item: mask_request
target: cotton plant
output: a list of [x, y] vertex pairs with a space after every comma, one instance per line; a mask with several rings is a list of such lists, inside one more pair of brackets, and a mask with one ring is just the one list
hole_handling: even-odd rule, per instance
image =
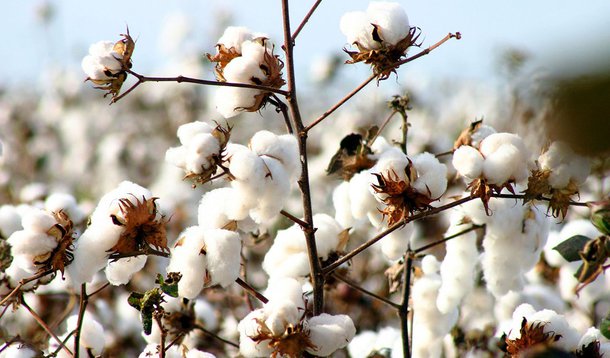
[[[242, 27], [228, 27], [216, 45], [217, 51], [214, 55], [208, 54], [208, 60], [216, 63], [215, 72], [217, 79], [221, 82], [231, 82], [258, 85], [280, 89], [285, 83], [282, 77], [283, 62], [274, 53], [274, 46], [264, 34], [253, 33]], [[263, 90], [250, 88], [220, 87], [215, 95], [217, 111], [225, 118], [230, 118], [244, 111], [252, 112], [257, 111], [266, 104], [267, 98], [273, 93]]]
[[324, 313], [310, 318], [306, 318], [305, 305], [301, 285], [294, 278], [283, 277], [271, 280], [265, 295], [272, 297], [262, 308], [252, 311], [239, 323], [238, 328], [240, 335], [240, 353], [245, 357], [261, 357], [265, 356], [282, 357], [301, 357], [305, 352], [318, 356], [328, 356], [337, 350], [346, 346], [349, 341], [354, 337], [356, 330], [350, 317], [343, 315], [332, 315]]

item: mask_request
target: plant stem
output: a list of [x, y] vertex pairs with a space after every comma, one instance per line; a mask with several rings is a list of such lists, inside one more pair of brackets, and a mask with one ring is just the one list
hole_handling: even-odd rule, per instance
[[367, 143], [368, 145], [369, 146], [373, 146], [372, 145], [375, 141], [380, 135], [387, 125], [397, 112], [397, 111], [393, 110], [390, 114], [384, 121], [379, 128], [377, 132], [373, 138]]
[[280, 213], [287, 218], [297, 224], [303, 229], [307, 227], [307, 223], [291, 214], [284, 210], [281, 210]]
[[18, 285], [6, 296], [0, 302], [0, 306], [4, 305], [8, 300], [12, 297], [25, 285], [30, 282], [34, 281], [47, 275], [51, 274], [55, 272], [55, 269], [50, 269], [36, 274], [30, 277], [20, 280]]
[[85, 311], [88, 304], [88, 298], [86, 290], [86, 283], [81, 284], [81, 291], [79, 309], [76, 331], [75, 335], [74, 350], [74, 357], [77, 358], [79, 357], [79, 352], [80, 338]]
[[125, 91], [120, 95], [113, 98], [110, 104], [115, 103], [127, 95], [141, 84], [147, 82], [166, 82], [189, 83], [204, 85], [219, 86], [223, 86], [245, 88], [256, 89], [267, 92], [286, 96], [289, 92], [276, 88], [252, 84], [243, 83], [221, 82], [213, 80], [205, 80], [183, 76], [169, 77], [153, 77], [145, 76], [128, 69], [124, 70], [138, 79], [136, 83], [132, 85], [129, 89]]
[[275, 106], [276, 108], [276, 112], [281, 113], [285, 123], [286, 129], [289, 134], [293, 134], [294, 133], [290, 120], [288, 112], [287, 105], [283, 102], [274, 94], [273, 94], [268, 98], [268, 102]]
[[239, 344], [236, 343], [223, 338], [212, 332], [204, 328], [203, 326], [199, 325], [195, 325], [195, 328], [198, 329], [208, 335], [224, 343], [232, 346], [236, 348], [239, 348]]
[[403, 357], [411, 357], [409, 338], [408, 316], [409, 310], [410, 285], [413, 257], [412, 252], [409, 247], [405, 255], [405, 264], [403, 268], [403, 285], [402, 300], [400, 305], [399, 312], [402, 339], [403, 343]]
[[343, 282], [352, 288], [357, 290], [378, 300], [396, 309], [400, 309], [400, 305], [395, 303], [390, 300], [375, 293], [367, 290], [360, 286], [356, 283], [345, 277], [334, 272], [332, 276], [338, 280]]
[[325, 275], [327, 275], [346, 262], [389, 234], [410, 222], [429, 216], [433, 215], [453, 207], [458, 206], [476, 198], [471, 195], [466, 197], [459, 199], [439, 207], [436, 207], [419, 213], [403, 219], [356, 248], [340, 258], [328, 266], [324, 267], [323, 271]]
[[21, 305], [23, 305], [37, 322], [47, 333], [57, 341], [61, 348], [62, 348], [72, 357], [72, 353], [69, 348], [65, 346], [65, 342], [62, 342], [57, 335], [53, 332], [39, 315], [24, 301], [26, 300], [21, 299]]
[[428, 249], [455, 238], [474, 230], [484, 227], [484, 225], [475, 225], [473, 224], [472, 226], [455, 234], [449, 236], [431, 243], [423, 246], [412, 251], [414, 255], [418, 254]]
[[315, 11], [320, 4], [322, 0], [316, 0], [309, 11], [306, 15], [293, 34], [291, 38], [292, 38], [292, 42], [294, 42], [299, 34]]
[[159, 314], [154, 314], [154, 317], [156, 322], [159, 327], [160, 333], [160, 342], [159, 346], [160, 346], [159, 358], [165, 358], [166, 356], [166, 350], [165, 343], [167, 335], [167, 331], [164, 327], [162, 321], [162, 316]]
[[282, 0], [282, 12], [286, 61], [288, 96], [287, 94], [288, 105], [297, 135], [301, 165], [301, 173], [298, 183], [301, 191], [302, 197], [304, 216], [304, 221], [307, 225], [303, 229], [306, 241], [312, 281], [314, 298], [313, 311], [314, 316], [322, 313], [324, 305], [324, 283], [325, 277], [322, 271], [321, 264], [317, 252], [313, 219], [310, 188], [307, 157], [307, 131], [303, 124], [298, 104], [295, 77], [293, 51], [294, 44], [292, 40], [290, 29], [289, 7], [288, 0]]
[[[492, 194], [491, 197], [510, 199], [524, 199], [526, 195], [512, 194]], [[568, 204], [572, 206], [577, 206], [586, 207], [588, 203], [584, 202], [568, 201]], [[538, 196], [534, 198], [534, 200], [549, 201], [553, 200], [551, 198], [547, 198], [541, 195]]]
[[240, 278], [238, 277], [235, 282], [243, 288], [250, 294], [256, 298], [260, 301], [265, 304], [268, 303], [268, 299], [263, 295], [256, 290], [251, 286]]

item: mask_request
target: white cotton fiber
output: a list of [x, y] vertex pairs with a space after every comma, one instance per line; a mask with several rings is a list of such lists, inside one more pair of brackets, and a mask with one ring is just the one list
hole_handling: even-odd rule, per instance
[[205, 239], [207, 263], [207, 268], [211, 278], [211, 285], [219, 284], [224, 288], [235, 281], [239, 275], [241, 246], [241, 240], [239, 236], [236, 232], [226, 230], [214, 229], [205, 231]]
[[179, 237], [175, 247], [171, 249], [171, 256], [169, 264], [166, 269], [166, 272], [180, 272], [182, 277], [178, 284], [179, 296], [191, 299], [195, 298], [203, 288], [207, 261], [207, 257], [202, 251], [205, 247], [205, 231], [197, 225], [186, 229]]
[[445, 165], [439, 162], [439, 161], [433, 154], [426, 152], [416, 155], [413, 161], [413, 165], [417, 173], [417, 179], [412, 184], [417, 191], [428, 196], [432, 199], [437, 199], [441, 197], [446, 190], [447, 186], [447, 169]]
[[139, 271], [142, 270], [146, 263], [147, 259], [147, 255], [140, 255], [140, 256], [118, 259], [117, 261], [109, 262], [105, 270], [106, 277], [111, 284], [115, 286], [127, 284], [134, 274]]
[[352, 320], [348, 315], [332, 315], [323, 313], [309, 319], [310, 338], [315, 347], [305, 349], [310, 353], [320, 356], [329, 356], [338, 349], [345, 347], [352, 339], [356, 333], [356, 329]]

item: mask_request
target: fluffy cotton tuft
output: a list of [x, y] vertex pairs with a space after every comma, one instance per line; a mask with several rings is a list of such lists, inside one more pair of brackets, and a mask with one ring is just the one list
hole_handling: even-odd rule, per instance
[[545, 153], [544, 153], [537, 159], [542, 170], [549, 170], [550, 174], [548, 179], [550, 184], [553, 188], [560, 189], [567, 187], [571, 181], [578, 185], [582, 184], [586, 179], [590, 172], [591, 166], [589, 159], [576, 154], [568, 145], [562, 142], [553, 142]]
[[31, 274], [36, 273], [39, 267], [34, 263], [44, 261], [57, 246], [57, 238], [47, 233], [57, 222], [51, 214], [43, 210], [32, 208], [25, 212], [22, 218], [22, 222], [23, 230], [13, 232], [7, 241], [11, 246], [11, 254], [13, 258], [12, 264]]
[[[82, 324], [81, 329], [79, 349], [79, 355], [85, 357], [88, 355], [89, 349], [94, 356], [100, 356], [105, 346], [105, 339], [104, 330], [102, 326], [91, 313], [86, 312]], [[66, 333], [59, 337], [62, 341], [66, 339], [70, 333], [77, 328], [78, 315], [71, 315], [66, 321]], [[64, 358], [71, 357], [63, 349], [59, 350], [57, 341], [52, 337], [49, 341], [49, 352], [58, 351], [57, 357]], [[74, 347], [74, 334], [66, 341], [66, 347]]]
[[213, 128], [206, 123], [198, 121], [185, 124], [178, 128], [177, 134], [182, 145], [178, 147], [169, 148], [166, 152], [165, 159], [169, 162], [184, 170], [187, 173], [201, 174], [204, 170], [208, 170], [211, 166], [211, 161], [213, 156], [220, 156], [220, 144], [218, 139], [212, 135]]
[[310, 318], [308, 322], [309, 323], [310, 337], [311, 341], [315, 344], [315, 348], [308, 348], [307, 351], [312, 354], [319, 356], [328, 356], [337, 350], [346, 346], [356, 334], [356, 329], [352, 320], [349, 316], [343, 315], [332, 315], [324, 313]]
[[432, 199], [438, 199], [443, 195], [447, 187], [447, 169], [445, 165], [439, 162], [439, 161], [433, 154], [426, 152], [414, 156], [413, 164], [417, 173], [417, 178], [412, 184], [415, 190], [419, 192], [427, 195]]
[[464, 145], [457, 148], [453, 154], [452, 164], [459, 174], [470, 180], [474, 180], [482, 175], [484, 159], [480, 152], [471, 146]]
[[90, 46], [88, 55], [83, 58], [81, 65], [83, 70], [91, 80], [109, 80], [120, 71], [122, 70], [122, 65], [120, 61], [122, 59], [122, 55], [114, 51], [114, 43], [109, 41], [100, 41]]
[[[409, 21], [406, 13], [399, 3], [379, 1], [380, 2], [371, 2], [366, 12], [359, 11], [346, 13], [341, 19], [340, 24], [341, 30], [346, 37], [349, 43], [358, 45], [361, 49], [371, 50], [378, 49], [383, 46], [394, 45], [408, 36], [410, 29]], [[377, 41], [373, 35], [375, 25], [377, 28], [377, 32], [381, 41]]]
[[122, 258], [108, 263], [105, 270], [106, 277], [111, 284], [117, 286], [127, 284], [135, 273], [143, 269], [147, 260], [147, 255], [141, 255], [136, 257]]

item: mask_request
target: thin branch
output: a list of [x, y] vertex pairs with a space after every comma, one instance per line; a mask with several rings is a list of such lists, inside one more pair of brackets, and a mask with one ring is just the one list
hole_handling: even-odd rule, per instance
[[154, 249], [149, 246], [145, 246], [142, 250], [138, 251], [123, 253], [115, 252], [109, 255], [107, 259], [114, 261], [124, 258], [136, 257], [143, 255], [153, 255], [167, 258], [171, 255], [167, 252], [161, 251]]
[[66, 344], [69, 339], [75, 334], [76, 330], [73, 330], [67, 334], [65, 338], [61, 341], [61, 343], [52, 354], [49, 355], [49, 357], [56, 357], [60, 350], [67, 346], [66, 345]]
[[[372, 74], [357, 87], [315, 120], [310, 125], [306, 127], [306, 131], [308, 131], [314, 127], [331, 114], [372, 81], [378, 75]], [[417, 54], [395, 63], [380, 71], [380, 73], [389, 70], [394, 69], [402, 65], [410, 62], [428, 54], [450, 39], [453, 38], [460, 39], [462, 35], [458, 32], [454, 33], [456, 34], [450, 33], [436, 43]]]
[[284, 210], [281, 210], [280, 213], [287, 218], [297, 224], [303, 229], [307, 227], [307, 223], [291, 214]]
[[269, 300], [263, 295], [256, 290], [250, 285], [239, 277], [234, 281], [243, 288], [251, 295], [256, 298], [260, 301], [265, 304], [268, 303]]
[[128, 69], [124, 70], [138, 79], [138, 81], [120, 95], [113, 98], [111, 103], [115, 103], [127, 95], [141, 84], [147, 82], [166, 82], [189, 83], [204, 85], [234, 87], [242, 88], [257, 89], [265, 92], [278, 94], [284, 96], [288, 95], [287, 91], [276, 88], [266, 86], [243, 83], [223, 82], [193, 78], [184, 76], [168, 77], [153, 77], [145, 76]]
[[236, 343], [223, 338], [212, 332], [206, 329], [202, 326], [197, 324], [196, 326], [195, 324], [195, 328], [198, 329], [204, 333], [224, 343], [232, 346], [236, 348], [239, 348], [239, 344]]
[[301, 164], [301, 174], [298, 180], [303, 206], [303, 221], [307, 224], [303, 229], [307, 246], [308, 257], [310, 268], [310, 275], [312, 279], [314, 301], [313, 304], [313, 315], [316, 316], [322, 313], [324, 305], [324, 283], [325, 279], [317, 251], [315, 236], [309, 179], [307, 153], [307, 131], [303, 124], [298, 104], [295, 77], [293, 51], [294, 44], [292, 40], [290, 29], [289, 7], [288, 0], [282, 0], [282, 14], [286, 63], [287, 81], [288, 93], [287, 97], [290, 114], [296, 130]]
[[100, 287], [94, 291], [90, 294], [87, 296], [90, 297], [94, 296], [110, 285], [110, 282], [107, 282]]
[[60, 346], [61, 347], [72, 357], [72, 353], [69, 348], [65, 346], [65, 341], [63, 344], [61, 339], [53, 332], [39, 315], [22, 299], [21, 301], [21, 305], [25, 307], [32, 316], [43, 329], [52, 337], [57, 341]]
[[400, 111], [401, 116], [403, 120], [402, 123], [402, 138], [400, 144], [402, 152], [406, 155], [407, 153], [407, 146], [408, 126], [409, 126], [408, 121], [408, 116], [406, 112], [407, 111], [403, 112]]
[[380, 135], [387, 125], [397, 112], [396, 110], [395, 110], [390, 113], [390, 114], [384, 121], [373, 138], [367, 143], [370, 147]]
[[81, 292], [80, 299], [78, 316], [75, 337], [74, 346], [75, 358], [79, 358], [79, 352], [80, 338], [85, 311], [88, 304], [88, 298], [86, 290], [86, 283], [82, 283], [81, 288]]
[[408, 316], [409, 310], [409, 302], [411, 283], [410, 285], [413, 259], [413, 256], [410, 247], [409, 247], [405, 255], [406, 262], [403, 268], [403, 287], [402, 300], [400, 306], [399, 313], [403, 346], [403, 357], [411, 357], [409, 338]]
[[315, 2], [309, 11], [304, 18], [295, 31], [292, 36], [292, 42], [294, 43], [297, 37], [317, 8], [320, 4], [322, 0], [316, 0]]
[[160, 314], [153, 314], [154, 318], [156, 322], [159, 327], [160, 333], [160, 342], [159, 346], [160, 346], [159, 358], [165, 358], [166, 356], [166, 350], [165, 343], [167, 336], [167, 331], [164, 327], [162, 321], [162, 315]]
[[334, 272], [332, 276], [338, 280], [343, 282], [352, 288], [357, 290], [378, 300], [396, 309], [400, 309], [400, 305], [395, 303], [390, 300], [375, 293], [367, 290], [360, 286], [356, 283], [347, 278], [340, 275]]
[[361, 90], [365, 87], [377, 77], [375, 74], [372, 74], [357, 87], [340, 100], [337, 103], [327, 110], [309, 125], [305, 129], [307, 132], [317, 125], [336, 110], [339, 108]]
[[448, 155], [452, 155], [454, 152], [453, 148], [452, 150], [447, 151], [436, 154], [435, 157], [438, 158]]
[[413, 254], [417, 254], [422, 252], [428, 249], [460, 236], [467, 233], [475, 230], [484, 227], [484, 225], [477, 225], [473, 224], [472, 226], [466, 229], [454, 234], [444, 238], [423, 246], [414, 250], [413, 249]]
[[407, 218], [404, 218], [400, 221], [396, 223], [366, 242], [362, 244], [323, 269], [324, 274], [327, 275], [346, 262], [371, 246], [392, 232], [402, 227], [408, 223], [414, 221], [433, 215], [453, 207], [458, 206], [476, 198], [472, 195], [454, 201], [439, 207], [436, 207], [429, 210], [418, 213]]
[[6, 296], [0, 302], [0, 306], [4, 305], [13, 296], [25, 285], [30, 282], [34, 281], [55, 272], [55, 269], [50, 269], [36, 274], [30, 277], [20, 280], [18, 285]]

